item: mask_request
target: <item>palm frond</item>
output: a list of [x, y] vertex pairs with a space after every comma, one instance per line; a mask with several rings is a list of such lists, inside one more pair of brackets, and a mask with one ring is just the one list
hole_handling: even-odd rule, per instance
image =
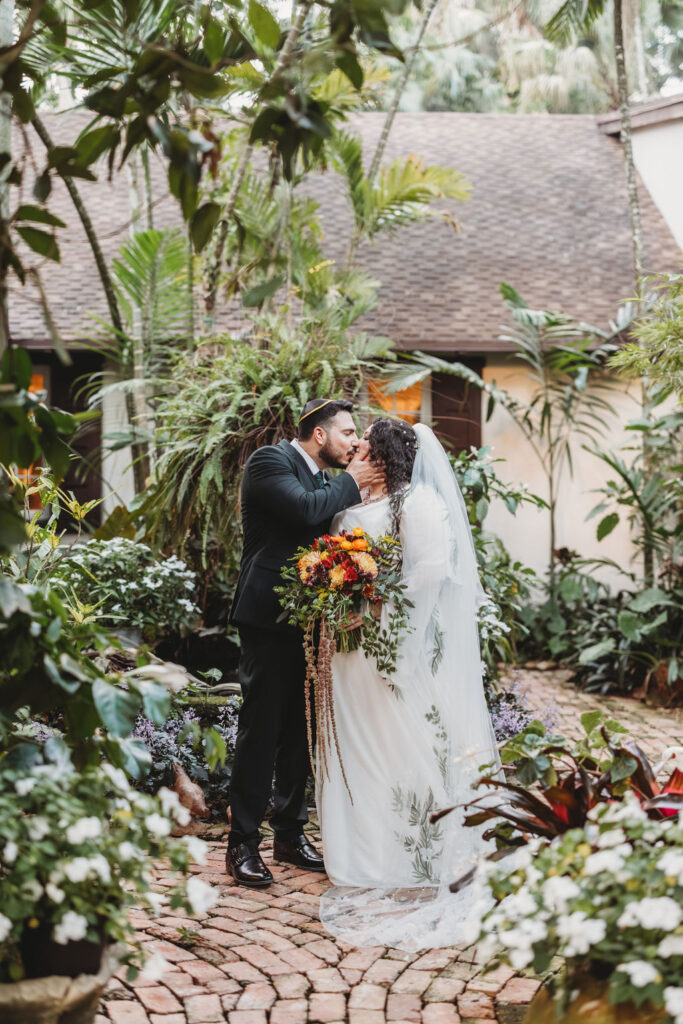
[[605, 9], [605, 0], [565, 0], [545, 26], [544, 33], [548, 39], [560, 45], [566, 46], [579, 36], [586, 34]]

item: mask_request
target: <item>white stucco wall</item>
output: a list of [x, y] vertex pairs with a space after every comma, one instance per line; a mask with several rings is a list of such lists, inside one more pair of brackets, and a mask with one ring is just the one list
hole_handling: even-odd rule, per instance
[[[596, 538], [597, 517], [586, 523], [586, 517], [600, 498], [590, 491], [601, 485], [609, 471], [603, 462], [581, 449], [582, 440], [578, 437], [573, 447], [574, 475], [565, 474], [560, 485], [557, 518], [557, 547], [565, 546], [577, 551], [584, 557], [610, 558], [631, 572], [635, 567], [627, 524], [622, 521], [612, 534], [599, 543]], [[548, 495], [542, 467], [520, 430], [506, 411], [498, 406], [490, 421], [484, 422], [486, 403], [484, 398], [482, 409], [482, 444], [493, 446], [492, 456], [507, 460], [495, 468], [502, 478], [513, 483], [524, 482], [531, 491], [547, 499]], [[501, 502], [495, 502], [486, 520], [486, 528], [501, 537], [512, 556], [543, 575], [548, 563], [550, 529], [548, 511], [524, 505], [513, 517]], [[483, 374], [487, 382], [494, 381], [521, 401], [528, 401], [533, 393], [533, 383], [527, 371], [509, 358], [495, 356], [488, 358]], [[624, 424], [639, 414], [638, 387], [620, 384], [611, 399], [616, 411], [612, 427], [601, 443], [601, 447], [614, 448], [630, 437], [623, 430]], [[601, 567], [596, 574], [611, 586], [623, 586], [624, 578], [611, 568]]]
[[634, 159], [638, 172], [667, 223], [679, 246], [683, 246], [683, 120], [673, 120], [635, 129], [633, 131], [633, 143]]

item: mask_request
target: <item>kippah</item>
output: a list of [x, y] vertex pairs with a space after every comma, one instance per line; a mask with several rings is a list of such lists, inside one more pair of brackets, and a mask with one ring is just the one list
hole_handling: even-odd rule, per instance
[[317, 399], [314, 400], [317, 404], [306, 412], [302, 414], [298, 422], [301, 423], [302, 421], [313, 413], [318, 411], [327, 405], [338, 400], [334, 399]]

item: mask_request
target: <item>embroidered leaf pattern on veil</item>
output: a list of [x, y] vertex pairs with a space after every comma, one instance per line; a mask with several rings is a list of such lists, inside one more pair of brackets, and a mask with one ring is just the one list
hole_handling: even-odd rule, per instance
[[425, 719], [434, 727], [435, 733], [436, 745], [432, 748], [436, 757], [443, 784], [447, 786], [448, 759], [449, 751], [448, 734], [445, 728], [439, 711], [436, 705], [432, 705], [429, 712], [425, 713]]
[[444, 655], [444, 643], [445, 637], [440, 625], [438, 608], [435, 607], [430, 620], [428, 628], [428, 635], [431, 639], [432, 645], [430, 656], [430, 668], [433, 678], [437, 674]]

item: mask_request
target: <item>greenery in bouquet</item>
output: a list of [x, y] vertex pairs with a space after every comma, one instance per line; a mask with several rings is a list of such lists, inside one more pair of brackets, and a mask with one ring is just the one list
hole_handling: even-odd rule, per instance
[[[185, 883], [179, 876], [188, 875], [192, 861], [203, 862], [206, 846], [195, 837], [171, 838], [172, 827], [189, 822], [189, 813], [172, 790], [161, 788], [155, 797], [132, 789], [123, 771], [105, 762], [76, 770], [62, 739], [52, 738], [40, 749], [24, 745], [7, 754], [0, 764], [0, 982], [20, 980], [24, 974], [22, 951], [30, 946], [31, 932], [48, 931], [50, 940], [60, 945], [83, 939], [98, 944], [118, 943], [117, 955], [130, 966], [132, 978], [145, 961], [144, 951], [128, 919], [129, 908], [139, 905], [157, 917], [165, 906], [197, 913], [207, 910], [215, 899], [209, 886], [192, 876]], [[162, 858], [178, 877], [173, 886], [158, 893], [151, 888], [155, 863]], [[146, 964], [149, 972], [162, 965]]]
[[[298, 625], [310, 637], [316, 623], [324, 624], [338, 650], [345, 652], [361, 647], [368, 657], [375, 656], [380, 672], [389, 675], [395, 670], [400, 639], [407, 625], [410, 603], [405, 597], [401, 579], [401, 547], [396, 538], [386, 534], [375, 541], [359, 527], [334, 536], [324, 535], [317, 539], [310, 548], [299, 549], [292, 560], [293, 564], [284, 568], [282, 574], [285, 586], [276, 588], [290, 624]], [[344, 628], [345, 621], [355, 612], [363, 612], [363, 623], [358, 629], [350, 630]], [[383, 605], [388, 609], [386, 624], [381, 626], [379, 616]]]
[[653, 822], [634, 793], [628, 793], [623, 801], [597, 805], [588, 812], [584, 826], [567, 831], [547, 844], [537, 838], [501, 861], [484, 861], [478, 868], [479, 881], [496, 902], [484, 899], [471, 924], [471, 941], [478, 941], [479, 955], [493, 967], [505, 962], [518, 971], [531, 966], [539, 974], [547, 970], [554, 955], [566, 958], [565, 974], [559, 976], [559, 1009], [566, 1008], [580, 976], [587, 973], [607, 981], [611, 1004], [631, 1002], [638, 1006], [664, 1007], [677, 1024], [683, 1024], [683, 822], [680, 815]]
[[[384, 535], [375, 540], [358, 527], [333, 536], [326, 534], [316, 539], [310, 547], [299, 549], [282, 571], [283, 586], [276, 588], [284, 611], [281, 617], [303, 629], [303, 642], [306, 660], [306, 711], [309, 745], [313, 761], [313, 741], [311, 688], [314, 692], [318, 758], [325, 771], [333, 743], [348, 788], [337, 737], [332, 684], [332, 659], [337, 650], [345, 653], [362, 648], [366, 657], [374, 657], [379, 670], [391, 686], [391, 675], [396, 669], [401, 639], [408, 627], [408, 612], [411, 602], [406, 598], [401, 580], [401, 545], [394, 536]], [[354, 630], [344, 626], [354, 614], [362, 614], [362, 624]]]
[[164, 630], [180, 630], [197, 622], [199, 611], [193, 600], [197, 584], [196, 576], [178, 556], [157, 559], [148, 545], [124, 538], [115, 538], [111, 540], [93, 540], [76, 548], [59, 566], [52, 576], [53, 585], [61, 586], [65, 594], [97, 605], [98, 615], [110, 625], [141, 629], [146, 639], [153, 640]]

